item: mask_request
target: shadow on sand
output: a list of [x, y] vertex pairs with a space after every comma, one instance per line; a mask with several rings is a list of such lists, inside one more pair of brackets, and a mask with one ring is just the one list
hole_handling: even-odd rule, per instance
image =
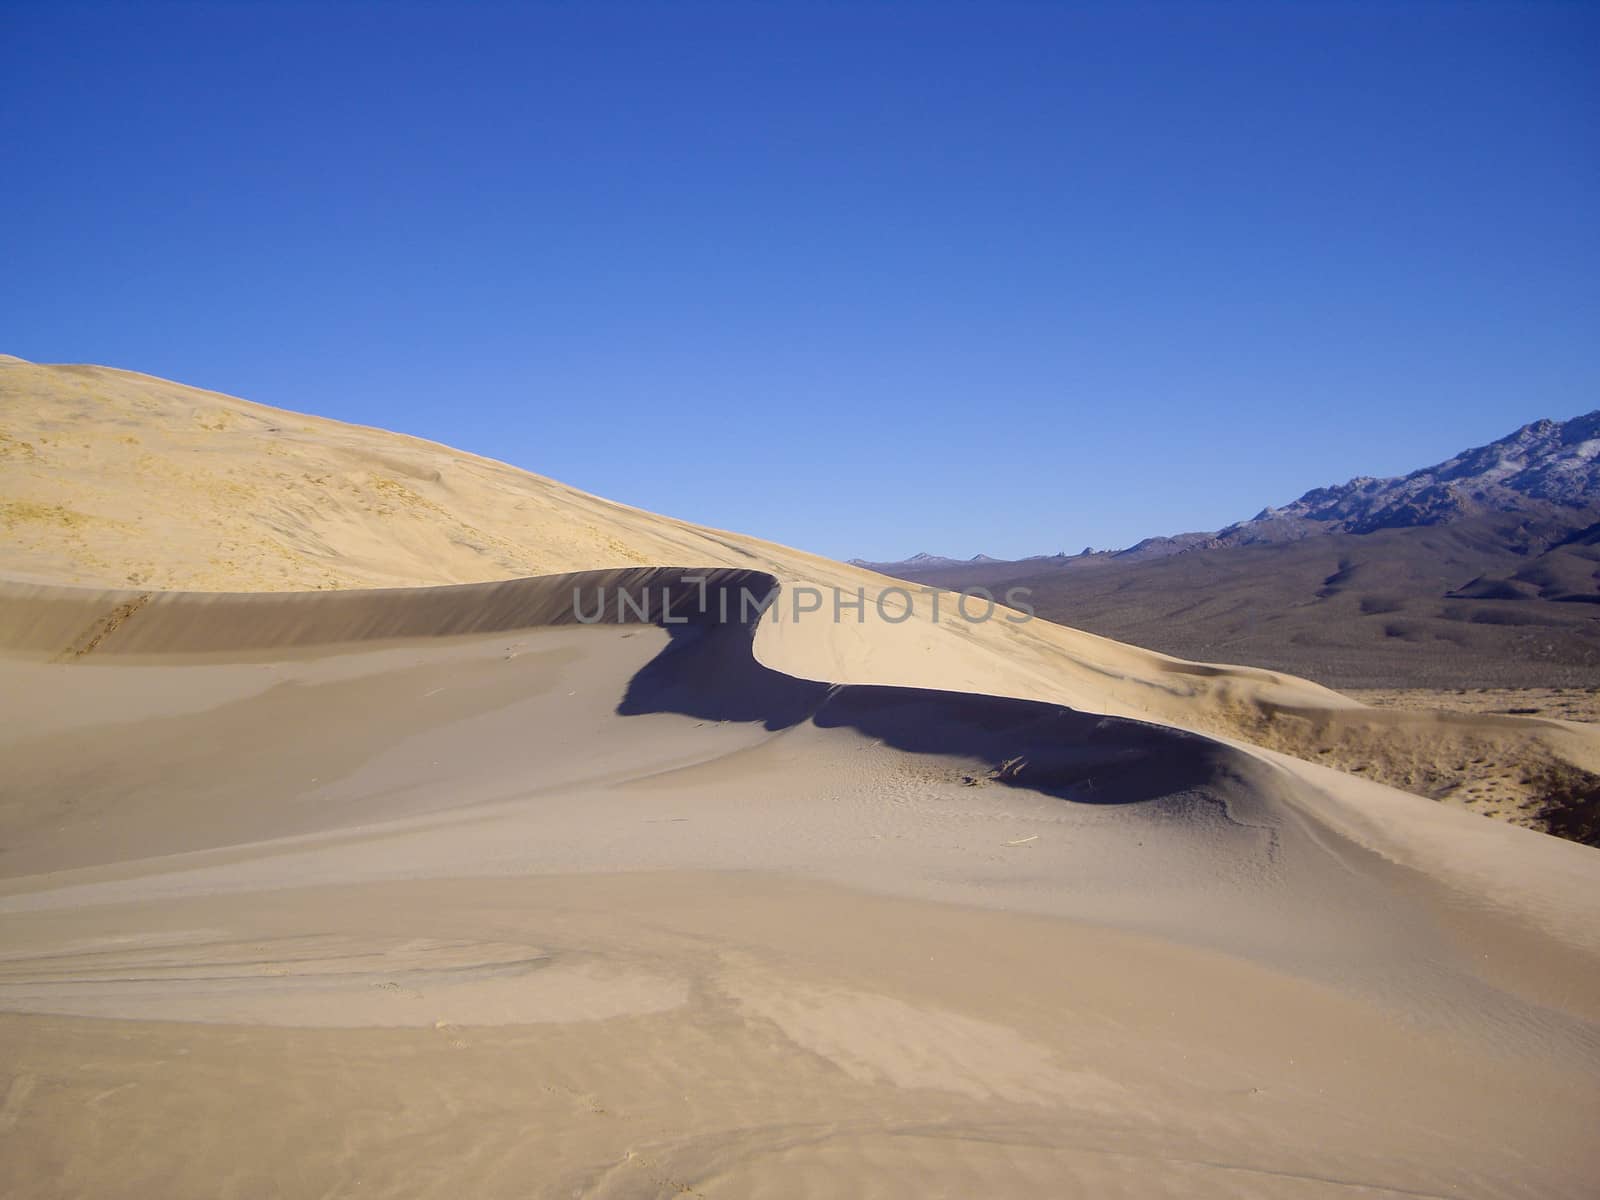
[[620, 716], [672, 713], [713, 721], [758, 722], [774, 733], [808, 722], [821, 729], [848, 729], [906, 753], [939, 756], [968, 764], [968, 783], [996, 782], [1082, 803], [1131, 804], [1208, 789], [1238, 776], [1241, 766], [1237, 752], [1201, 736], [1137, 721], [1084, 714], [1057, 704], [909, 687], [831, 684], [800, 679], [765, 667], [753, 655], [754, 624], [698, 623], [666, 626], [671, 641], [632, 678], [616, 711]]

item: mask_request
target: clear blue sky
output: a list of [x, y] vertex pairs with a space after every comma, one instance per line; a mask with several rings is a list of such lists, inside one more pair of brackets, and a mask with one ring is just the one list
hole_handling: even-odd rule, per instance
[[1016, 556], [1220, 525], [1324, 483], [1420, 467], [1540, 416], [1567, 417], [1600, 405], [1600, 6], [1589, 4], [959, 4], [83, 5], [0, 0], [0, 350], [38, 361], [95, 361], [452, 443], [644, 507], [841, 556], [899, 557], [915, 551]]

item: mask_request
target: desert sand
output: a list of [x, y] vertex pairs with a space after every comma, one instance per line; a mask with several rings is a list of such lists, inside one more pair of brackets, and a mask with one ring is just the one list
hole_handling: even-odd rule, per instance
[[[0, 1187], [7, 1195], [936, 1196], [1587, 1196], [1600, 1168], [1600, 852], [1388, 786], [1450, 755], [1571, 771], [1600, 770], [1600, 740], [1590, 725], [1515, 715], [1378, 710], [1286, 674], [1182, 661], [1041, 622], [967, 621], [918, 594], [914, 620], [878, 620], [871, 601], [891, 580], [750, 538], [678, 523], [427, 442], [290, 414], [122, 371], [0, 363], [0, 755]], [[804, 588], [865, 590], [866, 618], [792, 615]], [[722, 620], [715, 599], [745, 590], [778, 597], [766, 614]], [[586, 625], [577, 598], [603, 589], [641, 602]]]
[[1396, 688], [1346, 689], [1343, 694], [1371, 706], [1423, 710], [1443, 710], [1545, 717], [1590, 723], [1600, 723], [1600, 688], [1509, 688], [1481, 687], [1472, 689]]

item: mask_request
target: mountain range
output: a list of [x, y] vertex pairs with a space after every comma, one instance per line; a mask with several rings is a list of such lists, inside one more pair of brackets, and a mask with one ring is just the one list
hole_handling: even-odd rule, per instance
[[886, 574], [941, 587], [1029, 587], [1036, 611], [1052, 620], [1185, 657], [1237, 661], [1304, 674], [1339, 687], [1600, 686], [1600, 410], [1562, 422], [1537, 420], [1498, 440], [1397, 478], [1360, 477], [1308, 493], [1220, 530], [1147, 538], [1123, 550], [1041, 556], [1013, 561], [948, 559], [925, 554], [897, 563], [861, 563]]

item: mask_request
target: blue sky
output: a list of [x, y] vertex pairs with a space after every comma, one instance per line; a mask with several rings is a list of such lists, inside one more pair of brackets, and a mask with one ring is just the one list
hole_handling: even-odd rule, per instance
[[1584, 4], [305, 4], [53, 4], [0, 0], [3, 277], [0, 281], [0, 350], [38, 361], [95, 361], [447, 442], [643, 507], [840, 556], [1056, 552], [1223, 524], [1353, 474], [1400, 473], [1544, 416], [1568, 417], [1600, 405], [1600, 6]]

